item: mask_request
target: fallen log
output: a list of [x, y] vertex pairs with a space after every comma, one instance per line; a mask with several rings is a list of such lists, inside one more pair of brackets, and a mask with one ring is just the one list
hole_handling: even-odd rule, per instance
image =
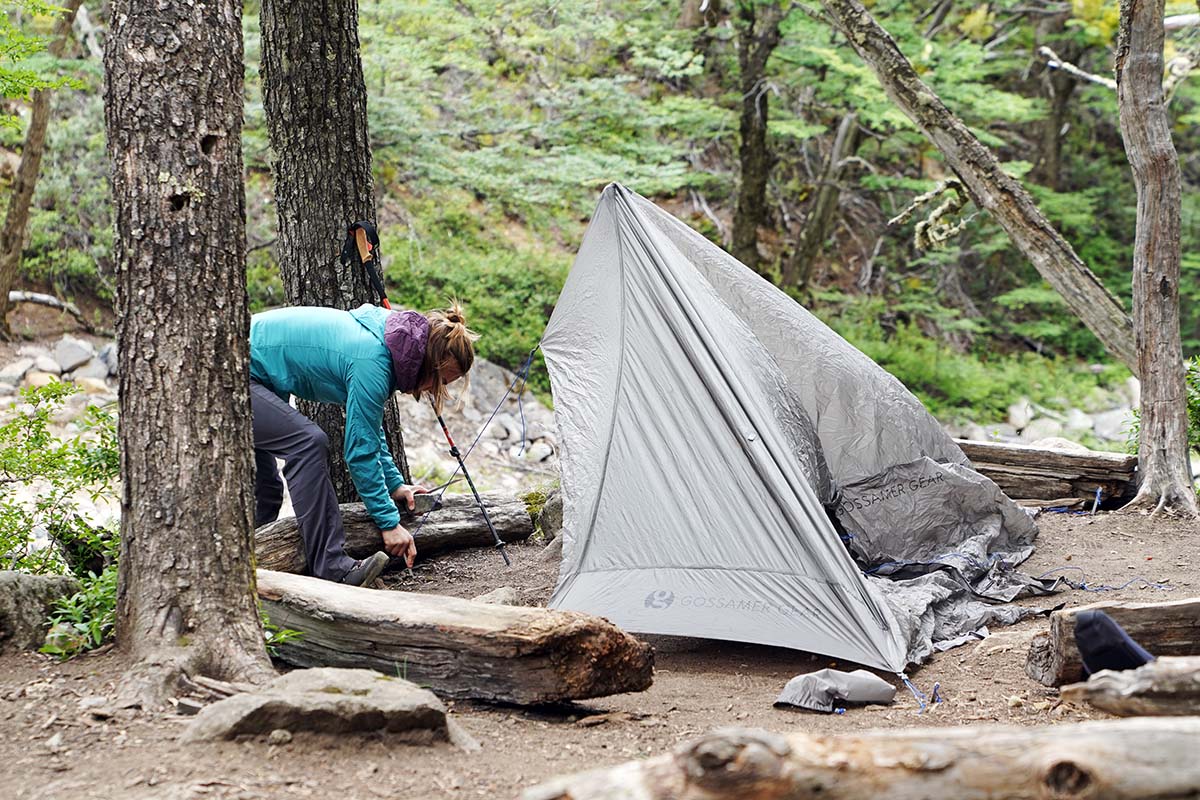
[[[401, 523], [414, 533], [419, 558], [455, 549], [493, 546], [494, 542], [478, 507], [471, 495], [447, 494], [441, 497], [440, 507], [425, 516], [433, 495], [418, 496], [417, 511], [402, 513]], [[287, 517], [260, 527], [255, 531], [255, 555], [258, 568], [302, 574], [307, 566], [296, 518]], [[481, 495], [497, 533], [506, 543], [527, 539], [534, 532], [533, 522], [523, 502], [515, 496], [499, 492], [489, 492]], [[381, 533], [361, 502], [340, 505], [346, 534], [346, 551], [353, 558], [366, 557], [382, 549]], [[392, 559], [390, 567], [403, 568], [403, 559]]]
[[410, 680], [446, 697], [524, 704], [534, 704], [577, 700], [645, 689], [652, 683], [653, 649], [603, 619], [586, 614], [540, 608], [493, 605], [448, 597], [356, 588], [312, 578], [259, 569], [257, 593], [272, 624], [302, 632], [302, 638], [275, 646], [281, 659], [298, 667], [322, 666], [368, 668]]
[[1165, 657], [1133, 670], [1117, 671], [1102, 671], [1094, 675], [1087, 681], [1062, 687], [1061, 696], [1064, 701], [1087, 703], [1097, 708], [1119, 716], [1183, 716], [1200, 715], [1200, 657]]
[[1099, 610], [1106, 613], [1151, 654], [1157, 656], [1200, 656], [1200, 597], [1160, 603], [1138, 603], [1104, 602], [1052, 612], [1048, 632], [1035, 637], [1032, 641], [1026, 663], [1026, 675], [1047, 686], [1058, 686], [1083, 680], [1083, 666], [1074, 635], [1076, 614], [1085, 610]]
[[1038, 448], [1025, 445], [955, 439], [956, 443], [963, 451], [976, 471], [994, 481], [1010, 498], [1050, 500], [1067, 497], [1094, 498], [1097, 488], [1101, 491], [1102, 499], [1121, 501], [1132, 499], [1136, 494], [1136, 456], [1097, 451], [1075, 452], [1066, 450]]
[[983, 726], [833, 735], [794, 733], [782, 735], [759, 730], [731, 729], [714, 732], [682, 745], [671, 754], [554, 779], [525, 792], [523, 800], [611, 800], [634, 797], [644, 800], [708, 800], [721, 797], [761, 800], [780, 798], [838, 800], [884, 797], [900, 800], [939, 797], [973, 800], [1027, 800], [1031, 798], [1103, 798], [1110, 800], [1195, 797], [1200, 783], [1200, 760], [1195, 757], [1195, 743], [1200, 740], [1200, 719], [1150, 719], [1083, 723], [1031, 729]]

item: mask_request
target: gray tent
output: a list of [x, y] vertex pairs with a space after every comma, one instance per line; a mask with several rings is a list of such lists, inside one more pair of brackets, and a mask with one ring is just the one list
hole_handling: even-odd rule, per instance
[[1036, 530], [1031, 520], [989, 481], [972, 471], [961, 451], [905, 387], [787, 296], [677, 219], [615, 183], [605, 189], [542, 342], [552, 384], [561, 447], [564, 559], [551, 606], [597, 613], [632, 631], [695, 636], [786, 646], [896, 671], [928, 655], [934, 643], [1019, 614], [970, 599], [972, 590], [1009, 600], [1022, 588], [1010, 568], [1029, 555]]

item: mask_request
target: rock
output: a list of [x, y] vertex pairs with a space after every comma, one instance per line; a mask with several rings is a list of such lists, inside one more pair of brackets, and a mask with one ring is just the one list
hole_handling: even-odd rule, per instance
[[1092, 430], [1094, 423], [1092, 417], [1077, 408], [1072, 408], [1068, 411], [1064, 426], [1065, 430], [1069, 432], [1080, 433]]
[[59, 576], [29, 575], [12, 571], [0, 571], [0, 653], [21, 650], [37, 649], [42, 645], [49, 625], [48, 618], [55, 600], [75, 593], [80, 588], [75, 578]]
[[407, 681], [370, 670], [331, 668], [297, 670], [277, 678], [258, 691], [234, 695], [204, 708], [188, 726], [180, 738], [184, 741], [230, 740], [240, 735], [260, 735], [277, 730], [340, 733], [386, 731], [390, 740], [416, 744], [429, 744], [441, 741], [453, 742], [466, 749], [477, 749], [478, 745], [447, 716], [444, 706], [431, 692]]
[[53, 383], [59, 383], [61, 380], [59, 375], [35, 369], [26, 373], [23, 382], [25, 386], [32, 387], [44, 387]]
[[69, 372], [84, 364], [97, 355], [91, 344], [85, 341], [69, 335], [64, 335], [55, 346], [54, 355], [63, 372]]
[[551, 457], [554, 453], [553, 447], [545, 441], [536, 441], [525, 450], [524, 459], [536, 462], [541, 462]]
[[1040, 417], [1029, 422], [1021, 432], [1019, 440], [1023, 443], [1028, 443], [1050, 437], [1056, 437], [1063, 432], [1063, 425], [1058, 421], [1045, 417]]
[[474, 601], [491, 604], [509, 606], [520, 606], [524, 604], [519, 591], [512, 587], [504, 586], [492, 590], [484, 594], [472, 598]]
[[71, 373], [71, 377], [76, 381], [82, 378], [95, 378], [103, 380], [109, 376], [109, 367], [104, 361], [97, 357], [91, 359]]
[[102, 395], [111, 394], [112, 390], [104, 380], [100, 378], [90, 377], [78, 377], [74, 381], [77, 386], [85, 393], [89, 395]]
[[1018, 401], [1008, 407], [1008, 423], [1018, 430], [1025, 428], [1034, 419], [1034, 410], [1030, 401], [1026, 398], [1022, 398]]
[[0, 369], [0, 384], [6, 384], [14, 387], [19, 385], [27, 372], [34, 368], [35, 364], [35, 360], [30, 358], [21, 358]]
[[505, 413], [498, 413], [490, 424], [488, 432], [494, 438], [502, 440], [517, 440], [520, 435], [521, 427], [519, 423], [512, 415]]
[[1138, 378], [1130, 376], [1124, 383], [1121, 390], [1132, 408], [1136, 409], [1140, 408], [1140, 382]]
[[1133, 417], [1131, 408], [1120, 408], [1093, 415], [1094, 431], [1096, 436], [1101, 439], [1111, 441], [1125, 441], [1128, 437], [1129, 428]]
[[549, 493], [536, 521], [537, 527], [541, 530], [546, 542], [550, 542], [560, 534], [563, 522], [563, 501], [560, 489], [554, 489]]
[[1018, 434], [1017, 429], [1013, 426], [1007, 423], [1000, 423], [987, 427], [987, 441], [1016, 441]]
[[1087, 453], [1092, 452], [1089, 448], [1076, 442], [1060, 437], [1047, 437], [1042, 439], [1036, 440], [1029, 443], [1034, 447], [1080, 453]]
[[57, 361], [48, 355], [40, 355], [35, 358], [34, 370], [56, 375], [61, 375], [61, 368]]
[[118, 352], [115, 343], [110, 342], [104, 345], [97, 354], [97, 358], [104, 362], [108, 369], [109, 376], [117, 376], [119, 373], [119, 365]]
[[528, 422], [525, 439], [529, 441], [534, 442], [553, 438], [553, 433], [544, 422], [532, 420]]
[[982, 426], [973, 423], [965, 426], [963, 432], [963, 438], [973, 441], [987, 441], [989, 438], [987, 430]]
[[290, 743], [293, 739], [292, 733], [286, 729], [278, 728], [271, 731], [268, 737], [268, 743], [276, 746]]

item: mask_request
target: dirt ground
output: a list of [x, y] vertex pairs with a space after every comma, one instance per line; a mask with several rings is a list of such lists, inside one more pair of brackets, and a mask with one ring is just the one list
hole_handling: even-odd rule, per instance
[[[991, 638], [938, 655], [910, 676], [927, 693], [937, 681], [944, 702], [919, 715], [915, 700], [902, 688], [893, 706], [852, 709], [838, 716], [774, 708], [772, 702], [790, 676], [827, 666], [854, 667], [822, 657], [777, 648], [712, 641], [651, 638], [657, 649], [655, 681], [648, 691], [547, 708], [492, 707], [460, 702], [450, 705], [456, 720], [482, 744], [482, 751], [468, 756], [447, 745], [424, 747], [391, 743], [385, 735], [335, 736], [298, 734], [289, 745], [269, 745], [264, 737], [214, 744], [179, 744], [175, 738], [188, 719], [174, 714], [99, 711], [122, 679], [122, 664], [112, 652], [61, 663], [33, 653], [0, 657], [0, 763], [5, 764], [2, 796], [13, 800], [71, 798], [512, 797], [549, 776], [656, 754], [712, 728], [732, 725], [831, 733], [878, 728], [996, 723], [1030, 725], [1070, 722], [1102, 715], [1058, 704], [1056, 694], [1025, 677], [1023, 667], [1029, 637], [1047, 624], [1040, 618], [995, 633]], [[1105, 599], [1142, 601], [1179, 599], [1199, 594], [1200, 530], [1196, 524], [1103, 512], [1097, 517], [1043, 514], [1039, 549], [1024, 568], [1030, 575], [1070, 566], [1074, 579], [1095, 586], [1123, 587], [1106, 591], [1071, 590], [1041, 603], [1078, 605]], [[528, 602], [543, 601], [553, 583], [555, 568], [538, 559], [540, 544], [512, 545], [515, 566], [507, 571], [493, 550], [462, 552], [418, 565], [412, 576], [390, 576], [394, 588], [473, 596], [499, 586], [514, 586]]]

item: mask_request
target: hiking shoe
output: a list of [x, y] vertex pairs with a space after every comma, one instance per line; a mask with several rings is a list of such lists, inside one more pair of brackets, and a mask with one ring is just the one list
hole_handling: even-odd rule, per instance
[[352, 567], [342, 579], [341, 583], [354, 586], [365, 586], [374, 582], [382, 572], [390, 560], [390, 556], [385, 551], [379, 551], [368, 558], [357, 560]]

